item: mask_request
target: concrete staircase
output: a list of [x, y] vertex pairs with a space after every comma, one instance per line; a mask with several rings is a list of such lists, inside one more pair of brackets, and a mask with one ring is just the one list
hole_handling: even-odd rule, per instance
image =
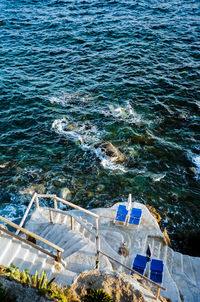
[[1, 250], [0, 259], [0, 265], [6, 266], [10, 266], [12, 262], [21, 271], [25, 269], [29, 269], [31, 274], [35, 274], [37, 269], [41, 273], [44, 269], [47, 274], [47, 278], [50, 279], [54, 277], [58, 277], [62, 270], [62, 276], [64, 271], [64, 276], [66, 284], [71, 284], [76, 276], [76, 274], [69, 270], [64, 269], [63, 266], [57, 266], [55, 261], [50, 257], [34, 248], [2, 232], [1, 231], [0, 238], [0, 252]]
[[[57, 213], [53, 213], [54, 224], [49, 222], [49, 210], [45, 208], [39, 210], [36, 210], [32, 216], [32, 220], [28, 221], [25, 227], [26, 229], [55, 244], [64, 249], [64, 251], [61, 255], [63, 264], [60, 264], [49, 256], [22, 242], [0, 231], [0, 265], [8, 266], [12, 263], [20, 269], [20, 270], [29, 269], [31, 274], [35, 274], [36, 270], [38, 270], [40, 274], [44, 269], [46, 271], [48, 280], [56, 276], [56, 282], [63, 285], [71, 285], [73, 281], [81, 272], [90, 270], [95, 268], [96, 264], [96, 248], [95, 237], [90, 234], [90, 232], [83, 228], [80, 224], [75, 221], [73, 232], [70, 227], [70, 216]], [[111, 264], [105, 257], [101, 257], [101, 269], [111, 269]], [[41, 247], [56, 254], [55, 250], [49, 246], [37, 240], [36, 244]], [[93, 224], [87, 223], [87, 228], [93, 229]], [[20, 236], [25, 238], [25, 234], [20, 234]], [[83, 218], [83, 223], [86, 222]]]

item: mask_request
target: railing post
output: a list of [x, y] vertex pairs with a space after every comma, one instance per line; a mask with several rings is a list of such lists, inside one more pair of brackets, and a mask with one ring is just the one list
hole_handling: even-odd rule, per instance
[[61, 252], [57, 250], [57, 261], [60, 262], [61, 262]]
[[37, 193], [36, 192], [35, 200], [36, 204], [36, 208], [39, 208], [39, 202]]
[[[32, 206], [34, 201], [35, 201], [35, 196], [36, 198], [37, 193], [34, 193], [34, 194], [27, 208], [21, 221], [19, 225], [19, 227], [22, 227], [23, 226], [25, 221]], [[18, 235], [20, 231], [17, 229], [15, 233], [17, 235]]]
[[155, 298], [156, 300], [157, 301], [159, 297], [160, 287], [157, 287]]
[[98, 218], [96, 218], [95, 222], [96, 220], [96, 232], [98, 235]]
[[99, 269], [99, 264], [100, 258], [99, 260], [100, 254], [100, 238], [97, 234], [96, 239], [96, 249], [97, 253], [96, 264], [96, 269], [100, 270]]
[[71, 215], [71, 229], [73, 232], [74, 228], [74, 219]]
[[50, 223], [54, 224], [53, 218], [53, 214], [51, 210], [49, 210], [49, 213]]
[[57, 209], [58, 209], [57, 205], [57, 201], [55, 197], [53, 200], [54, 200], [54, 208]]

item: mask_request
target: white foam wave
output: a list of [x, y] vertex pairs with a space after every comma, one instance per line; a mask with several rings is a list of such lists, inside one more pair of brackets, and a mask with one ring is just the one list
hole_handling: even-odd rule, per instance
[[111, 158], [103, 153], [101, 149], [102, 148], [95, 148], [97, 149], [93, 149], [93, 151], [97, 157], [98, 158], [100, 159], [101, 163], [101, 164], [105, 169], [114, 170], [118, 170], [122, 172], [126, 172], [126, 170], [124, 166], [120, 164], [115, 164], [117, 163], [113, 162]]
[[91, 97], [89, 95], [81, 96], [78, 94], [73, 94], [67, 93], [59, 97], [52, 97], [49, 99], [50, 103], [55, 104], [53, 103], [59, 104], [63, 106], [64, 106], [69, 103], [73, 101], [73, 102], [77, 102], [79, 105], [80, 101], [82, 103], [88, 103], [86, 102], [90, 101]]
[[1, 215], [7, 219], [12, 221], [13, 220], [19, 217], [22, 217], [27, 207], [27, 206], [20, 204], [14, 203], [16, 204], [9, 203], [5, 203], [1, 205], [0, 208]]
[[108, 106], [109, 110], [109, 115], [111, 115], [115, 117], [120, 118], [120, 119], [130, 123], [139, 124], [142, 122], [142, 116], [137, 113], [133, 108], [130, 103], [131, 102], [127, 102], [125, 106], [125, 107], [110, 105]]
[[99, 131], [96, 126], [86, 125], [72, 125], [67, 118], [64, 118], [60, 119], [56, 119], [53, 123], [51, 128], [59, 134], [61, 134], [68, 138], [73, 140], [75, 143], [79, 144], [83, 151], [89, 151], [94, 154], [95, 154], [98, 159], [100, 159], [101, 165], [106, 169], [115, 170], [119, 170], [123, 172], [127, 172], [124, 166], [123, 165], [114, 163], [109, 156], [107, 156], [102, 152], [100, 148], [95, 148], [94, 146], [99, 143], [101, 142], [102, 134], [106, 134]]
[[162, 173], [164, 174], [153, 174], [151, 177], [154, 182], [158, 182], [166, 176], [166, 173]]
[[196, 155], [198, 156], [193, 156], [192, 159], [192, 161], [197, 168], [196, 174], [195, 178], [198, 179], [199, 179], [200, 175], [200, 155]]
[[73, 124], [73, 122], [71, 122], [66, 118], [62, 118], [64, 119], [58, 119], [53, 122], [52, 127], [58, 134], [61, 134], [77, 143], [81, 144], [83, 148], [88, 149], [88, 145], [94, 144], [99, 142], [100, 140], [101, 134], [97, 128], [96, 126], [93, 126], [89, 124], [87, 125], [82, 124], [82, 125], [77, 124]]

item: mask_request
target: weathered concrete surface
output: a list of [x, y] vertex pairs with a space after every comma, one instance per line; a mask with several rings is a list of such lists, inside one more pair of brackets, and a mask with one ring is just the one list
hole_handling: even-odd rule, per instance
[[[134, 202], [131, 207], [142, 208], [142, 217], [139, 227], [131, 225], [125, 226], [119, 223], [114, 224], [113, 220], [115, 216], [118, 205], [117, 203], [111, 208], [102, 208], [91, 210], [95, 213], [99, 215], [100, 219], [99, 225], [101, 238], [101, 250], [115, 258], [127, 266], [131, 267], [133, 260], [137, 253], [140, 254], [145, 255], [148, 244], [151, 244], [152, 254], [152, 258], [161, 259], [164, 261], [164, 272], [163, 285], [168, 290], [159, 292], [165, 297], [169, 297], [174, 302], [180, 302], [184, 301], [193, 302], [200, 302], [200, 258], [187, 256], [173, 251], [172, 249], [168, 247], [166, 240], [155, 218], [150, 213], [146, 206], [140, 203]], [[129, 254], [130, 255], [126, 257], [118, 254], [119, 249], [125, 241]], [[124, 272], [124, 269], [115, 264], [115, 268]], [[88, 221], [92, 222], [92, 218], [87, 217]], [[86, 216], [82, 212], [81, 216], [86, 218]], [[80, 216], [80, 211], [76, 213]], [[124, 204], [128, 207], [127, 203]], [[125, 270], [127, 274], [129, 273]]]
[[[99, 233], [101, 240], [101, 245], [100, 249], [104, 252], [127, 266], [131, 267], [133, 260], [137, 253], [145, 255], [148, 244], [151, 244], [152, 254], [152, 258], [162, 259], [164, 262], [164, 272], [163, 285], [168, 290], [159, 292], [162, 296], [170, 298], [174, 302], [200, 302], [200, 258], [192, 257], [175, 252], [167, 246], [165, 237], [162, 233], [156, 220], [150, 213], [146, 206], [142, 204], [134, 202], [131, 207], [142, 208], [142, 217], [139, 227], [131, 225], [125, 226], [117, 222], [113, 223], [118, 204], [110, 208], [103, 208], [93, 209], [92, 211], [99, 215]], [[57, 281], [64, 285], [71, 285], [81, 273], [95, 268], [96, 250], [95, 238], [88, 230], [95, 231], [94, 227], [95, 223], [94, 218], [82, 212], [75, 210], [64, 212], [68, 215], [54, 213], [54, 224], [49, 222], [49, 212], [48, 208], [41, 208], [34, 211], [30, 221], [26, 225], [27, 228], [44, 238], [64, 248], [63, 258], [66, 265], [59, 268], [47, 257], [37, 253], [30, 248], [28, 250], [25, 245], [13, 240], [6, 235], [0, 234], [1, 238], [0, 245], [0, 264], [9, 265], [11, 261], [22, 269], [31, 267], [31, 271], [38, 269], [44, 269], [48, 271], [49, 277], [57, 275]], [[130, 284], [133, 280], [128, 271], [124, 270], [120, 265], [111, 262], [105, 257], [100, 257], [100, 270], [112, 274], [117, 269], [118, 274], [122, 273], [126, 273], [126, 278]], [[70, 231], [70, 214], [74, 215], [86, 225], [87, 231], [80, 223], [75, 222], [74, 231]], [[119, 249], [125, 242], [126, 253], [119, 254]], [[150, 296], [143, 291], [145, 301], [151, 301]], [[148, 266], [145, 274], [150, 272]]]

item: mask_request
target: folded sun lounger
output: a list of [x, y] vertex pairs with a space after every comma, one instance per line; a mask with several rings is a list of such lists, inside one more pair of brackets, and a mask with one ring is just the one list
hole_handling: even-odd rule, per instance
[[163, 275], [163, 271], [164, 265], [162, 260], [154, 259], [151, 260], [150, 269], [150, 279], [155, 282], [160, 283], [162, 283]]
[[142, 210], [137, 208], [132, 208], [128, 222], [128, 224], [132, 224], [139, 225], [142, 213]]
[[126, 219], [128, 212], [128, 210], [127, 210], [125, 205], [119, 205], [117, 211], [116, 216], [114, 220], [114, 224], [116, 221], [120, 221], [124, 223], [124, 224], [126, 223]]
[[[132, 265], [132, 269], [138, 272], [143, 275], [144, 273], [144, 271], [146, 267], [147, 261], [147, 257], [139, 254], [137, 254], [134, 260]], [[129, 273], [132, 275], [133, 273], [134, 272]]]

